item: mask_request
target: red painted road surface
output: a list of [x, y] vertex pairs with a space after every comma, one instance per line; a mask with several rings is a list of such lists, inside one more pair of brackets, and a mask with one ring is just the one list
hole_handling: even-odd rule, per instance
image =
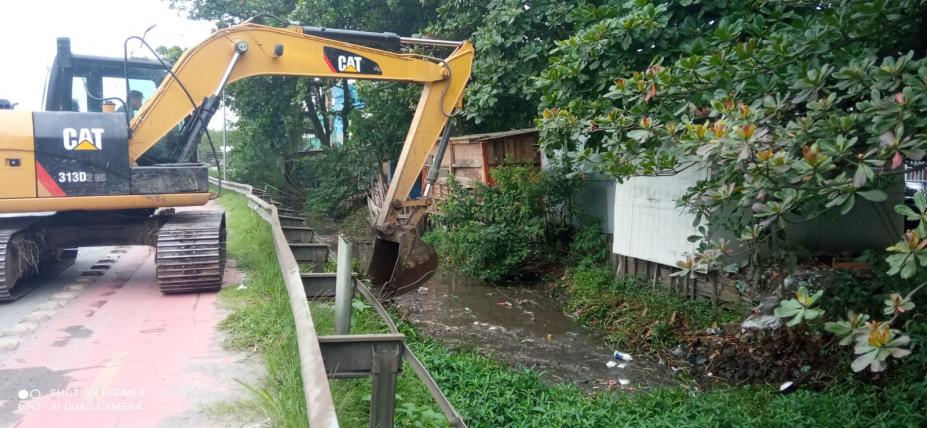
[[[121, 255], [116, 263], [101, 276], [75, 281], [86, 284], [86, 289], [62, 307], [49, 319], [42, 321], [34, 332], [25, 335], [15, 350], [0, 353], [0, 389], [5, 390], [0, 402], [0, 426], [31, 427], [140, 427], [227, 426], [229, 421], [217, 422], [208, 407], [220, 403], [228, 404], [248, 397], [236, 379], [252, 383], [257, 376], [242, 367], [243, 363], [254, 372], [254, 360], [222, 350], [217, 325], [226, 315], [217, 305], [215, 293], [162, 296], [156, 283], [152, 248], [128, 246]], [[237, 280], [227, 276], [226, 283]]]

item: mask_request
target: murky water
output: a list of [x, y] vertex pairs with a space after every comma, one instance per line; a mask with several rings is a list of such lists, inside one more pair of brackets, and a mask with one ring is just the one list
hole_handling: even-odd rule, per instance
[[464, 278], [450, 272], [439, 272], [419, 290], [397, 298], [395, 304], [404, 317], [429, 335], [451, 346], [476, 350], [517, 367], [527, 367], [541, 371], [545, 380], [551, 383], [573, 383], [587, 390], [631, 390], [676, 384], [672, 369], [654, 357], [645, 355], [633, 355], [633, 361], [615, 361], [626, 365], [622, 368], [606, 366], [615, 350], [605, 346], [563, 313], [561, 304], [541, 289], [522, 287], [495, 287], [478, 280]]
[[[450, 272], [439, 271], [419, 290], [396, 298], [394, 303], [404, 318], [429, 336], [453, 347], [475, 350], [515, 367], [526, 367], [540, 371], [544, 380], [550, 384], [571, 383], [589, 391], [609, 390], [628, 391], [678, 384], [673, 369], [654, 356], [633, 354], [633, 361], [614, 361], [614, 350], [627, 351], [607, 347], [591, 333], [562, 312], [562, 304], [541, 287], [498, 287]], [[352, 236], [355, 258], [361, 259], [365, 268], [374, 239], [370, 236]], [[337, 237], [329, 234], [318, 234], [316, 240], [337, 248]], [[607, 367], [609, 360], [624, 366]]]

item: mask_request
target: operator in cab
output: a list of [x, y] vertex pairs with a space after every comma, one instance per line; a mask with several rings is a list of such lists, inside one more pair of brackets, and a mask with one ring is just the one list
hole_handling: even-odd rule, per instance
[[[143, 101], [143, 94], [139, 91], [135, 90], [131, 90], [128, 94], [127, 104], [130, 108], [129, 116], [130, 118], [134, 116], [135, 112], [139, 110], [142, 105]], [[124, 106], [120, 106], [117, 112], [125, 112], [126, 105], [122, 105]]]

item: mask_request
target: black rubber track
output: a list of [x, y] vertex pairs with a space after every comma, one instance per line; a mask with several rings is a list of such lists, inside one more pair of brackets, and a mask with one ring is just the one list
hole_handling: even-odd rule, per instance
[[181, 211], [172, 214], [159, 230], [156, 250], [157, 276], [160, 288], [163, 293], [182, 293], [218, 291], [222, 284], [226, 258], [226, 233], [224, 211]]

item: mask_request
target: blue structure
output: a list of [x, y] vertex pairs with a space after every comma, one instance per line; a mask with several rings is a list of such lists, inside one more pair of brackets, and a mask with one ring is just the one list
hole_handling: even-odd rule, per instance
[[[341, 116], [335, 115], [332, 119], [332, 128], [331, 142], [333, 146], [343, 144], [343, 134], [344, 124]], [[337, 85], [330, 88], [331, 111], [338, 112], [342, 110], [344, 102], [344, 91], [342, 86]], [[348, 86], [351, 94], [351, 98], [356, 109], [364, 108], [364, 104], [358, 99], [356, 85], [353, 83], [349, 82]]]

